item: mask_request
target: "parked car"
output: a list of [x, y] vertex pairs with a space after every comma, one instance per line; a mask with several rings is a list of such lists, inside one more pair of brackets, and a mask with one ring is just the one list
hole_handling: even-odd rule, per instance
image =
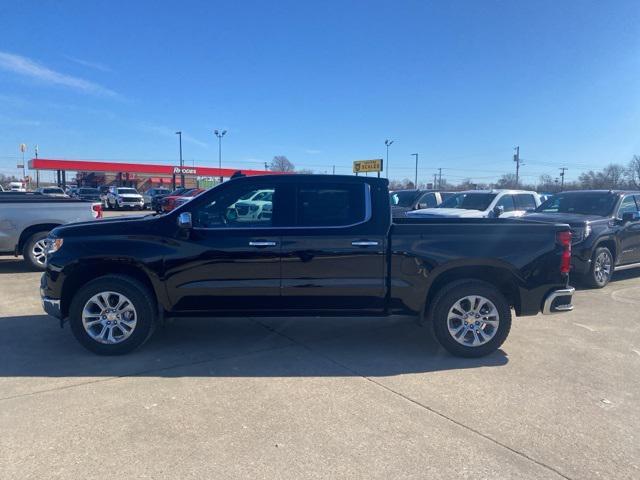
[[91, 220], [102, 217], [102, 209], [99, 203], [90, 205], [74, 199], [52, 197], [33, 192], [5, 192], [0, 195], [0, 254], [22, 255], [28, 266], [35, 270], [43, 270], [45, 266], [45, 257], [46, 239], [50, 231], [57, 226], [68, 223]]
[[99, 189], [90, 187], [78, 187], [80, 188], [72, 189], [71, 198], [77, 198], [85, 201], [100, 202], [101, 200], [100, 193]]
[[457, 193], [441, 203], [438, 207], [418, 210], [407, 212], [407, 217], [443, 217], [466, 218], [510, 218], [522, 216], [526, 211], [534, 211], [541, 203], [537, 193], [531, 191], [509, 190], [475, 190]]
[[[97, 354], [124, 354], [141, 345], [149, 337], [157, 321], [170, 317], [225, 315], [371, 315], [410, 314], [431, 322], [437, 339], [451, 354], [475, 357], [493, 352], [505, 341], [511, 326], [511, 308], [519, 316], [572, 310], [572, 289], [568, 284], [571, 238], [568, 225], [486, 219], [402, 218], [392, 222], [386, 178], [303, 174], [243, 177], [227, 181], [165, 215], [125, 218], [58, 227], [50, 234], [46, 273], [42, 278], [40, 290], [45, 311], [56, 318], [67, 320], [78, 342]], [[272, 192], [272, 214], [241, 221], [229, 207], [260, 192]]]
[[233, 204], [228, 207], [227, 216], [235, 218], [239, 222], [250, 222], [265, 218], [271, 218], [272, 212], [272, 204], [273, 190], [259, 190], [254, 192], [250, 192]]
[[43, 188], [38, 188], [36, 191], [44, 195], [45, 195], [62, 198], [67, 198], [69, 197], [62, 188], [58, 187], [41, 187]]
[[144, 201], [142, 195], [139, 194], [136, 189], [129, 187], [110, 187], [104, 196], [105, 208], [110, 209], [134, 208], [142, 210], [144, 206]]
[[143, 194], [144, 208], [152, 208], [153, 210], [154, 197], [161, 196], [165, 196], [170, 194], [172, 192], [168, 189], [164, 188], [150, 188]]
[[169, 196], [179, 196], [191, 189], [183, 188], [178, 188], [167, 194], [155, 195], [151, 200], [151, 209], [159, 213], [162, 212], [162, 203], [163, 199]]
[[171, 211], [176, 208], [177, 204], [179, 204], [183, 198], [189, 198], [194, 196], [196, 189], [186, 189], [181, 192], [177, 194], [171, 193], [173, 194], [163, 197], [160, 201], [160, 207], [162, 212], [167, 212]]
[[573, 235], [573, 243], [571, 264], [573, 273], [591, 287], [601, 288], [607, 285], [615, 271], [640, 267], [640, 192], [632, 191], [575, 191], [558, 193], [542, 204], [534, 213], [525, 215], [524, 219], [559, 223], [568, 223], [571, 227]]
[[174, 208], [176, 208], [190, 201], [205, 191], [204, 189], [194, 189], [190, 191], [189, 190], [188, 194], [179, 196], [176, 200], [174, 204]]
[[431, 190], [414, 190], [409, 189], [405, 190], [390, 191], [390, 195], [391, 209], [393, 217], [405, 217], [407, 212], [420, 209], [433, 208], [438, 206], [445, 200], [455, 194], [454, 192], [443, 192]]

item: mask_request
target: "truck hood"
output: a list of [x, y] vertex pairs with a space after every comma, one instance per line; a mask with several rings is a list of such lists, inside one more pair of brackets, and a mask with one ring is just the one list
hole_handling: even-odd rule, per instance
[[572, 226], [584, 226], [586, 222], [590, 224], [597, 223], [605, 223], [610, 220], [606, 217], [594, 215], [573, 214], [561, 213], [527, 213], [522, 218], [530, 220], [552, 223], [566, 223]]
[[448, 208], [428, 208], [430, 209], [414, 210], [416, 211], [407, 212], [407, 217], [437, 217], [460, 218], [484, 218], [488, 215], [485, 211]]
[[105, 219], [98, 219], [89, 221], [66, 224], [55, 228], [51, 233], [52, 236], [64, 238], [79, 235], [100, 235], [121, 234], [125, 232], [132, 234], [140, 233], [148, 230], [158, 217], [153, 215], [148, 214], [146, 215], [127, 216]]

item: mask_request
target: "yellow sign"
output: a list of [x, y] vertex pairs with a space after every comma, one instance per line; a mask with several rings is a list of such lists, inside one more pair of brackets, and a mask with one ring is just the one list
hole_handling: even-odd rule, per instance
[[383, 170], [383, 159], [374, 159], [372, 160], [359, 160], [353, 162], [353, 173], [368, 172], [379, 172]]

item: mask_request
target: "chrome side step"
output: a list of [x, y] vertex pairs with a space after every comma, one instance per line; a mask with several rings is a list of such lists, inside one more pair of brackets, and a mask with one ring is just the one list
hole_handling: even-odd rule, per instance
[[614, 271], [619, 271], [631, 269], [636, 268], [640, 268], [640, 262], [637, 263], [629, 264], [618, 266], [617, 265], [614, 269]]

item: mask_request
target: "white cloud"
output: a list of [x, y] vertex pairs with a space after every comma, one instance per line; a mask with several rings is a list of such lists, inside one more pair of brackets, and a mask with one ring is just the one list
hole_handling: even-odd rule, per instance
[[70, 56], [64, 55], [66, 59], [78, 64], [86, 67], [104, 72], [112, 72], [112, 69], [106, 65], [102, 64], [103, 63], [89, 61]]
[[54, 71], [26, 57], [0, 51], [0, 69], [12, 72], [16, 74], [32, 78], [48, 84], [64, 86], [84, 93], [112, 97], [119, 97], [116, 92], [93, 82]]

